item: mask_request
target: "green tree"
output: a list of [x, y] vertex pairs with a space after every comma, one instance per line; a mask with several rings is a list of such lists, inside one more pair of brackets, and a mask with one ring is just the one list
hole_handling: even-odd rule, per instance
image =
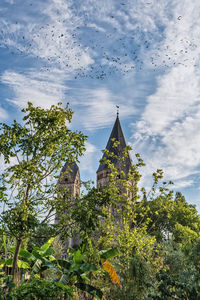
[[137, 222], [141, 223], [148, 220], [148, 225], [147, 230], [149, 234], [156, 237], [157, 241], [162, 241], [168, 239], [173, 239], [177, 242], [184, 244], [195, 241], [199, 237], [200, 223], [200, 217], [194, 205], [188, 204], [184, 197], [181, 193], [176, 193], [175, 198], [170, 190], [168, 193], [158, 195], [154, 198], [148, 201], [145, 197], [141, 202], [137, 204]]
[[[162, 260], [157, 252], [156, 239], [152, 236], [148, 234], [147, 229], [149, 220], [144, 218], [143, 222], [137, 222], [137, 204], [143, 194], [139, 191], [138, 184], [141, 177], [139, 169], [144, 164], [138, 153], [136, 156], [137, 162], [131, 166], [128, 174], [123, 173], [123, 167], [120, 171], [113, 163], [110, 157], [120, 161], [121, 165], [125, 164], [128, 153], [129, 147], [124, 150], [124, 157], [119, 157], [105, 149], [106, 157], [101, 162], [108, 166], [108, 172], [109, 182], [107, 186], [93, 191], [93, 199], [97, 198], [99, 203], [104, 193], [109, 200], [102, 205], [97, 206], [99, 213], [99, 222], [94, 231], [90, 232], [89, 236], [91, 243], [89, 256], [89, 260], [94, 262], [98, 254], [98, 250], [116, 247], [119, 251], [119, 257], [113, 259], [112, 263], [120, 277], [121, 287], [117, 289], [112, 286], [109, 278], [106, 279], [103, 272], [99, 272], [97, 281], [94, 277], [94, 286], [98, 285], [103, 292], [106, 299], [142, 299], [143, 295], [147, 292], [147, 287], [149, 283], [162, 266]], [[158, 171], [155, 176], [157, 181], [160, 176], [160, 172]], [[119, 143], [115, 141], [115, 147], [119, 147]], [[138, 298], [133, 298], [135, 294]], [[85, 221], [88, 222], [88, 216]]]
[[[84, 144], [86, 137], [80, 132], [69, 130], [68, 126], [72, 118], [72, 111], [68, 105], [64, 108], [61, 107], [61, 103], [48, 109], [43, 109], [39, 107], [34, 107], [30, 102], [27, 107], [21, 111], [25, 114], [22, 125], [15, 120], [13, 124], [9, 125], [2, 123], [0, 125], [0, 155], [3, 156], [6, 167], [0, 178], [1, 187], [0, 185], [1, 200], [6, 206], [1, 218], [2, 231], [16, 239], [16, 246], [12, 269], [13, 280], [17, 281], [17, 261], [22, 242], [36, 233], [38, 225], [42, 225], [51, 221], [56, 211], [63, 214], [69, 204], [63, 200], [63, 195], [62, 191], [58, 190], [57, 180], [59, 170], [67, 160], [70, 163], [77, 160], [85, 149]], [[67, 226], [60, 223], [58, 226], [60, 231]]]

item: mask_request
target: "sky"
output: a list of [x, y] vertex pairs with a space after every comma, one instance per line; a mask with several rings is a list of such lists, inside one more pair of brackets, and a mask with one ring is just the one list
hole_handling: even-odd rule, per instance
[[121, 124], [128, 144], [133, 148], [132, 157], [134, 162], [134, 153], [140, 153], [146, 165], [142, 170], [142, 185], [149, 189], [152, 183], [152, 172], [159, 168], [163, 169], [165, 178], [174, 182], [173, 190], [182, 192], [188, 202], [196, 205], [200, 210], [200, 63], [200, 4], [199, 0], [86, 0], [0, 0], [0, 122], [10, 122], [14, 119], [22, 120], [21, 108], [26, 107], [28, 100], [35, 105], [47, 108], [61, 101], [65, 105], [68, 101], [74, 112], [71, 129], [80, 130], [88, 136], [85, 156], [80, 158], [80, 171], [82, 180], [95, 179], [101, 153], [105, 147], [116, 117], [116, 105], [118, 105]]

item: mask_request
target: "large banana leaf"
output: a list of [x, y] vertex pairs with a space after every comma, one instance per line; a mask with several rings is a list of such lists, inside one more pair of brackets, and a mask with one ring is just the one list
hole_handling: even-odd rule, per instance
[[[8, 266], [6, 267], [12, 267], [13, 263], [13, 258], [10, 258], [6, 260], [5, 259], [1, 259], [0, 262], [0, 267]], [[17, 263], [18, 267], [24, 269], [29, 269], [30, 267], [29, 263], [21, 260], [18, 260]]]
[[101, 290], [94, 287], [88, 284], [80, 283], [76, 283], [75, 286], [83, 291], [84, 291], [95, 297], [97, 297], [101, 299], [103, 295], [102, 291]]
[[113, 248], [108, 250], [103, 250], [99, 252], [101, 258], [105, 259], [106, 260], [107, 260], [116, 256], [119, 255], [119, 252], [117, 248]]
[[[30, 260], [34, 259], [34, 258], [33, 254], [28, 251], [24, 249], [20, 249], [19, 254], [19, 256], [25, 259]], [[15, 253], [15, 247], [11, 248], [8, 250], [13, 253]]]
[[42, 245], [41, 250], [45, 251], [50, 247], [53, 242], [55, 238], [53, 237], [51, 237], [46, 243]]

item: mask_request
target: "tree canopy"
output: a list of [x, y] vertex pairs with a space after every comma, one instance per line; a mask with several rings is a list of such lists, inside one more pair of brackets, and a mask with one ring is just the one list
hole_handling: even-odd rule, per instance
[[13, 265], [13, 274], [15, 274], [17, 257], [23, 240], [28, 237], [37, 232], [37, 227], [44, 223], [51, 222], [53, 216], [57, 210], [61, 211], [60, 206], [64, 209], [65, 203], [61, 194], [58, 190], [57, 180], [60, 169], [67, 160], [70, 163], [77, 160], [85, 149], [84, 144], [86, 137], [80, 132], [70, 130], [69, 125], [71, 121], [73, 113], [68, 104], [65, 108], [62, 108], [61, 103], [48, 109], [43, 109], [39, 107], [35, 107], [29, 102], [28, 107], [22, 110], [24, 114], [22, 125], [15, 120], [11, 126], [1, 122], [0, 126], [0, 154], [4, 157], [5, 169], [1, 176], [1, 202], [5, 204], [1, 219], [3, 229], [6, 234], [16, 238], [17, 242], [16, 250]]

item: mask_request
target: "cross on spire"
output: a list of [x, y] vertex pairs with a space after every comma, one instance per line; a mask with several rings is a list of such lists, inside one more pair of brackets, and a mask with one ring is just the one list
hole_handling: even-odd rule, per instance
[[117, 111], [117, 116], [119, 116], [119, 107], [120, 106], [116, 105]]

